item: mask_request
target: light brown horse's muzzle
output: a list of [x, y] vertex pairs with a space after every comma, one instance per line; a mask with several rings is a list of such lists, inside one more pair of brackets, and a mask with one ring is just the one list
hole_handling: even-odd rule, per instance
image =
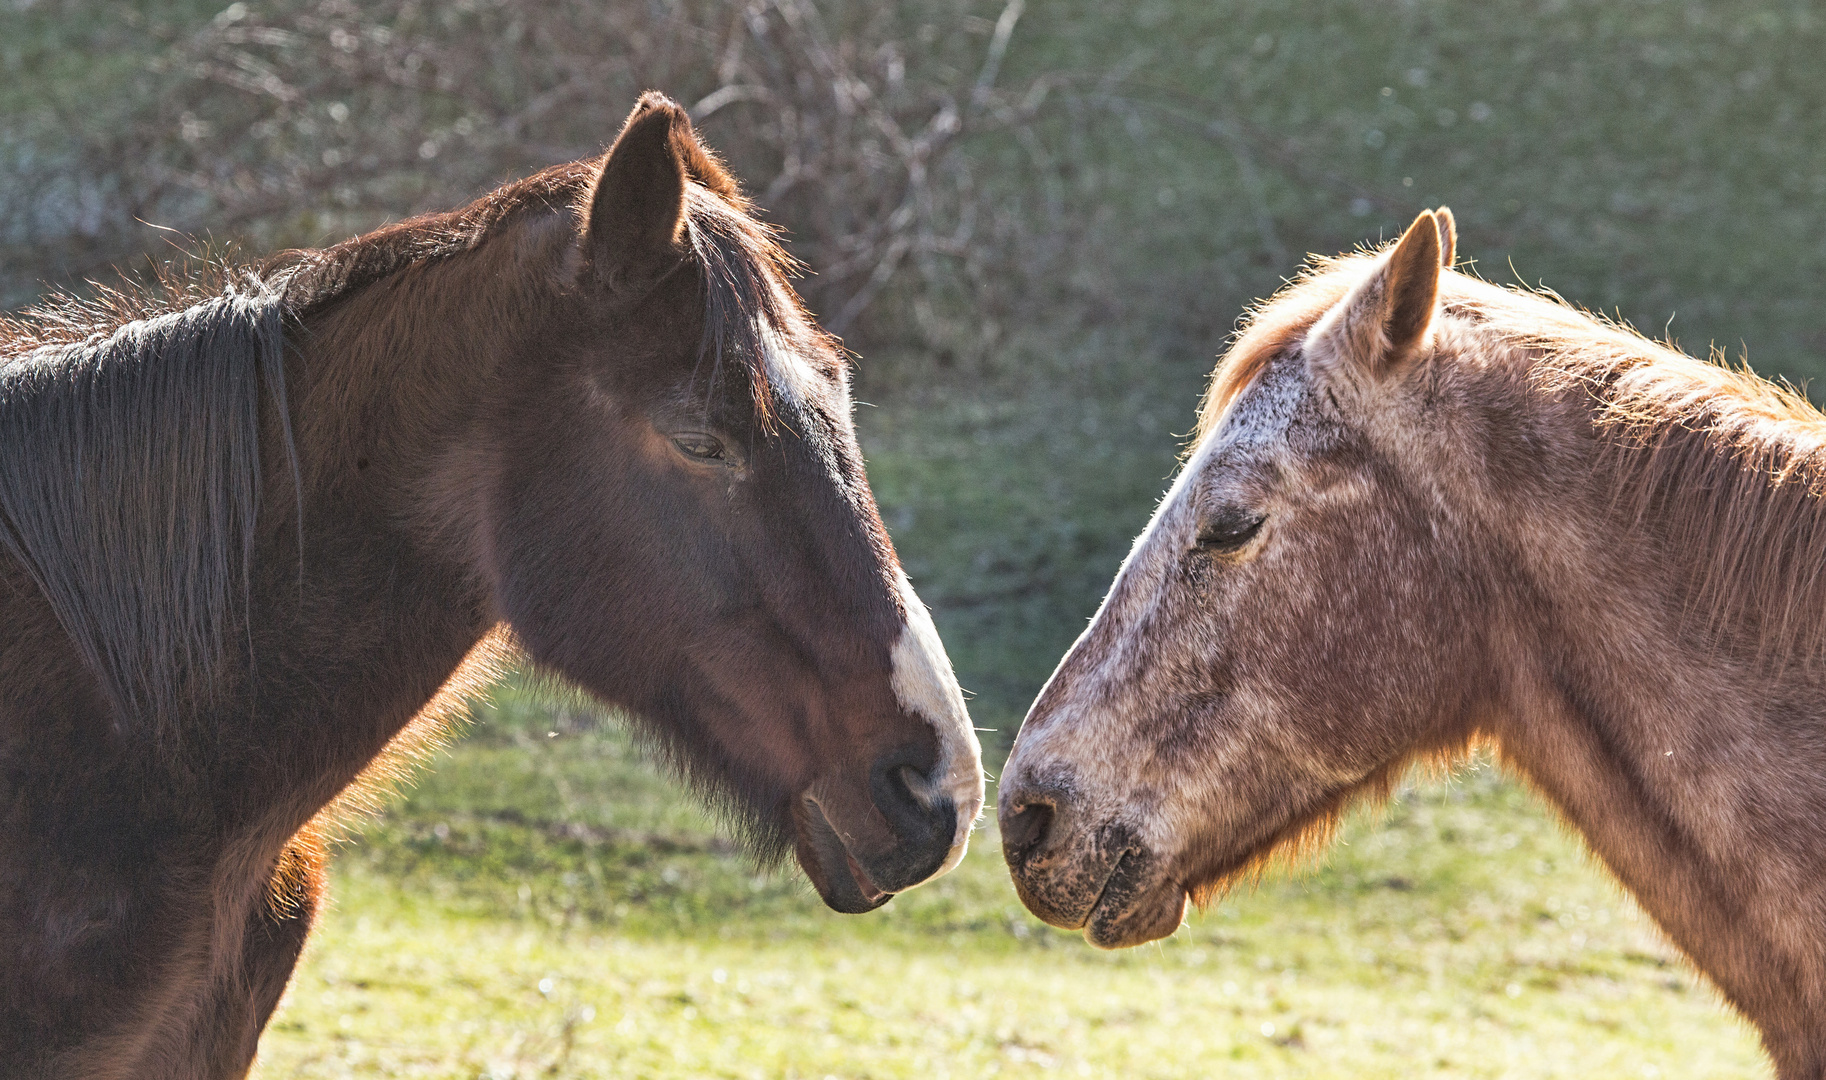
[[1047, 923], [1065, 929], [1082, 929], [1089, 943], [1102, 948], [1125, 947], [1168, 936], [1181, 924], [1187, 903], [1186, 890], [1166, 873], [1163, 861], [1141, 840], [1135, 829], [1118, 820], [1087, 821], [1067, 781], [1057, 780], [1044, 784], [1003, 786], [998, 807], [1005, 858], [1022, 904]]

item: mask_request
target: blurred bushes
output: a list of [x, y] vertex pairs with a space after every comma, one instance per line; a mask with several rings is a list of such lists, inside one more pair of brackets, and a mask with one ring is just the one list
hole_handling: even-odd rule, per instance
[[14, 249], [4, 289], [15, 298], [30, 295], [34, 272], [94, 272], [107, 262], [129, 261], [153, 239], [148, 226], [231, 238], [258, 250], [327, 242], [417, 210], [456, 205], [501, 181], [601, 151], [642, 89], [661, 88], [686, 104], [771, 215], [791, 228], [797, 254], [818, 270], [804, 290], [835, 332], [847, 331], [882, 288], [909, 267], [933, 274], [937, 256], [981, 287], [992, 287], [993, 235], [1004, 216], [955, 145], [972, 130], [1015, 126], [1034, 108], [997, 90], [996, 77], [1023, 5], [1013, 2], [987, 27], [958, 0], [894, 8], [862, 3], [813, 5], [806, 0], [695, 0], [668, 4], [512, 0], [428, 4], [419, 0], [274, 0], [228, 5], [204, 20], [153, 22], [139, 9], [99, 2], [66, 4], [66, 21], [93, 18], [102, 47], [138, 50], [137, 61], [96, 80], [89, 96], [113, 98], [97, 124], [86, 100], [28, 102], [0, 133], [10, 182], [0, 203], [0, 232]]
[[1215, 352], [1242, 302], [1273, 288], [1307, 250], [1329, 252], [1394, 233], [1423, 205], [1451, 202], [1465, 228], [1465, 249], [1489, 275], [1546, 279], [1567, 295], [1660, 329], [1676, 309], [1690, 339], [1757, 343], [1777, 366], [1800, 372], [1826, 342], [1818, 299], [1826, 257], [1826, 95], [1826, 19], [1807, 4], [1617, 0], [1238, 3], [922, 0], [885, 5], [848, 0], [455, 0], [181, 0], [151, 8], [109, 0], [12, 0], [0, 46], [0, 292], [7, 302], [167, 247], [157, 227], [271, 247], [329, 241], [410, 212], [454, 205], [499, 181], [601, 149], [640, 90], [658, 86], [686, 103], [815, 273], [804, 288], [823, 317], [863, 345], [919, 343], [940, 358], [991, 360], [1016, 326], [1142, 326], [1148, 339]]

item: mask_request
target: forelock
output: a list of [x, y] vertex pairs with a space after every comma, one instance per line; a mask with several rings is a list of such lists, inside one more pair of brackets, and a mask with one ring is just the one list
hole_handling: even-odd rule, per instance
[[801, 266], [779, 245], [774, 228], [753, 218], [746, 201], [694, 183], [687, 189], [687, 236], [700, 266], [704, 285], [705, 316], [702, 354], [712, 366], [711, 378], [716, 380], [721, 364], [731, 361], [741, 366], [754, 392], [757, 417], [765, 427], [773, 422], [775, 395], [804, 398], [815, 390], [816, 363], [841, 363], [834, 341], [818, 327], [789, 283]]
[[1316, 258], [1272, 297], [1245, 313], [1240, 331], [1216, 367], [1200, 407], [1194, 445], [1200, 443], [1215, 430], [1233, 401], [1257, 379], [1279, 353], [1303, 338], [1314, 323], [1348, 294], [1350, 288], [1374, 265], [1374, 255], [1361, 253], [1333, 258]]

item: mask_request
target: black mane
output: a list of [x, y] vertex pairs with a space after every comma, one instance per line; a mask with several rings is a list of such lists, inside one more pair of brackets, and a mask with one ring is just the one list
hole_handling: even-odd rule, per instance
[[[110, 698], [117, 725], [169, 731], [182, 707], [212, 683], [224, 659], [237, 599], [245, 604], [261, 483], [259, 424], [263, 391], [272, 395], [285, 418], [283, 310], [276, 294], [232, 292], [176, 312], [133, 322], [79, 343], [52, 343], [0, 360], [0, 544], [36, 582]], [[287, 419], [284, 442], [296, 465]]]

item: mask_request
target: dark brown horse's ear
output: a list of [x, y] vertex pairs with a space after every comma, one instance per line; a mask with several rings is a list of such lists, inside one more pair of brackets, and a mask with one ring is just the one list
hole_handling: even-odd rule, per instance
[[1441, 252], [1441, 266], [1446, 269], [1451, 269], [1455, 263], [1456, 237], [1456, 227], [1455, 218], [1449, 208], [1441, 206], [1434, 211], [1440, 240]]
[[590, 271], [601, 284], [616, 291], [643, 287], [677, 265], [683, 256], [684, 207], [688, 148], [696, 145], [687, 112], [665, 95], [650, 91], [639, 100], [606, 157], [591, 190], [584, 249]]
[[1380, 259], [1373, 273], [1343, 298], [1313, 329], [1312, 339], [1329, 345], [1329, 351], [1378, 373], [1388, 371], [1413, 354], [1424, 339], [1434, 317], [1440, 277], [1449, 254], [1452, 225], [1449, 216], [1443, 221], [1432, 211], [1422, 211], [1391, 252]]

